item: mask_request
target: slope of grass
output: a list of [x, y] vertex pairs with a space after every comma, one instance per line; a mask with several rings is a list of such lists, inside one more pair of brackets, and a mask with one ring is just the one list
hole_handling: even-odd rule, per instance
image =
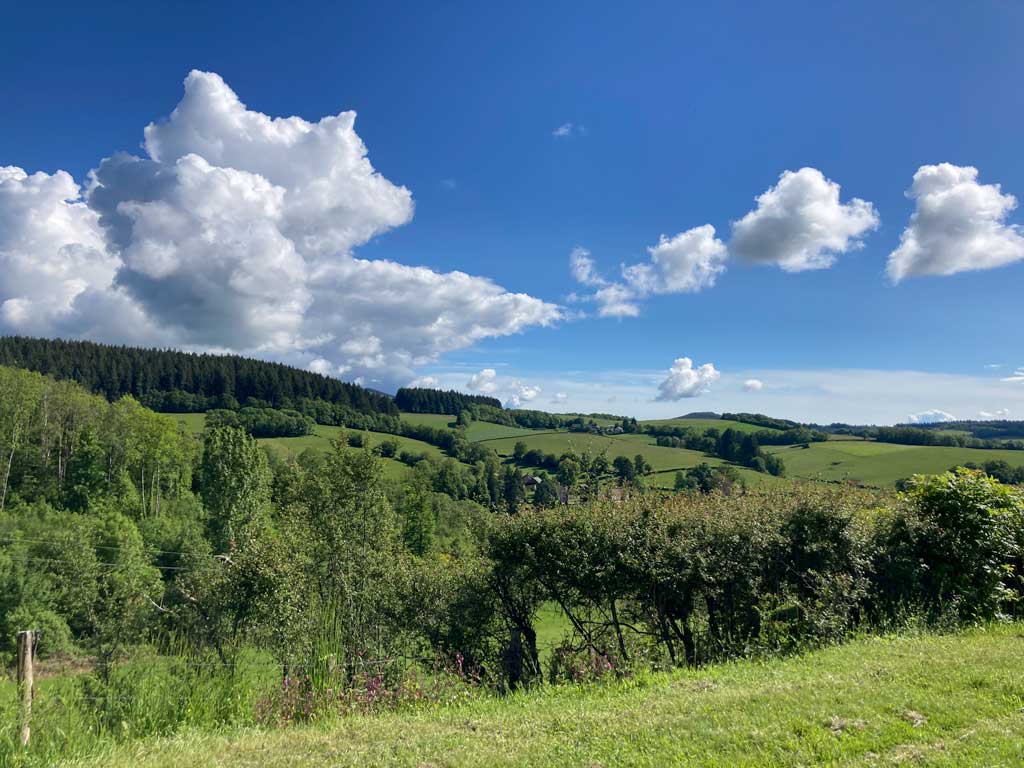
[[1024, 466], [1024, 451], [902, 445], [869, 441], [830, 441], [822, 443], [812, 443], [808, 449], [797, 446], [783, 447], [765, 447], [784, 459], [788, 476], [835, 481], [849, 480], [879, 487], [890, 487], [899, 479], [915, 474], [927, 474], [945, 471], [954, 466], [970, 462], [980, 464], [993, 460], [1003, 460], [1014, 466]]
[[164, 415], [169, 417], [178, 422], [182, 423], [187, 431], [193, 434], [198, 435], [202, 433], [205, 427], [206, 413], [165, 413]]
[[[307, 449], [327, 450], [332, 442], [344, 429], [340, 427], [316, 425], [313, 434], [297, 437], [261, 438], [257, 442], [272, 448], [285, 456], [296, 456]], [[405, 450], [417, 453], [424, 453], [437, 458], [443, 458], [445, 454], [442, 450], [426, 442], [384, 433], [368, 432], [360, 432], [352, 431], [362, 435], [371, 445], [377, 445], [387, 440], [394, 440], [399, 444], [399, 452]]]
[[775, 431], [770, 428], [736, 421], [716, 419], [703, 419], [693, 418], [689, 419], [679, 418], [666, 419], [643, 421], [642, 424], [687, 428], [702, 432], [707, 429], [714, 428], [723, 431], [729, 428], [742, 432]]
[[275, 731], [248, 730], [229, 734], [192, 734], [123, 746], [86, 764], [114, 768], [303, 768], [315, 766], [725, 766], [769, 767], [798, 766], [1018, 766], [1024, 764], [1024, 677], [1024, 628], [1019, 623], [952, 635], [865, 639], [783, 661], [733, 663], [698, 671], [656, 674], [604, 685], [548, 687], [503, 699], [484, 698], [462, 705], [374, 716], [354, 716], [320, 725]]
[[425, 425], [437, 428], [447, 428], [454, 425], [457, 416], [451, 415], [412, 413], [402, 412], [400, 416], [402, 420], [411, 424], [420, 425]]
[[472, 442], [490, 441], [495, 439], [542, 433], [549, 430], [537, 430], [503, 425], [480, 421], [473, 421], [466, 429], [466, 438]]
[[[317, 424], [313, 434], [299, 437], [266, 438], [258, 439], [258, 443], [273, 450], [283, 458], [295, 458], [305, 450], [326, 451], [330, 448], [331, 442], [344, 428]], [[428, 443], [414, 439], [376, 432], [361, 432], [364, 438], [371, 447], [387, 440], [395, 440], [399, 445], [399, 452], [408, 451], [417, 454], [423, 453], [439, 459], [445, 456], [442, 450]], [[381, 458], [386, 476], [395, 479], [403, 478], [410, 470], [409, 466], [395, 459]]]
[[691, 467], [704, 462], [714, 465], [721, 464], [722, 460], [699, 452], [683, 449], [657, 446], [649, 436], [641, 435], [602, 436], [587, 433], [553, 432], [540, 432], [512, 438], [488, 441], [487, 445], [503, 456], [511, 456], [516, 442], [522, 441], [530, 449], [536, 449], [557, 455], [573, 450], [580, 452], [587, 450], [593, 455], [605, 453], [609, 461], [618, 456], [634, 457], [641, 453], [656, 471]]

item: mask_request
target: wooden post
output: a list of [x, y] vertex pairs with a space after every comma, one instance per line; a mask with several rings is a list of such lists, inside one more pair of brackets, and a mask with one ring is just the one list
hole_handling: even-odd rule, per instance
[[30, 722], [31, 708], [34, 691], [34, 672], [33, 665], [36, 640], [36, 632], [32, 630], [18, 632], [17, 637], [17, 677], [20, 707], [20, 737], [22, 746], [27, 748], [30, 738]]

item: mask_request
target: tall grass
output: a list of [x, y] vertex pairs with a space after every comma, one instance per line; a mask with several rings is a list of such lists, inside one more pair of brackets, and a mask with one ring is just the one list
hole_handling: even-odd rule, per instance
[[121, 663], [65, 677], [40, 680], [32, 708], [32, 740], [27, 750], [20, 747], [16, 687], [11, 681], [0, 685], [0, 766], [49, 766], [61, 759], [90, 752], [112, 742], [145, 737], [170, 735], [184, 728], [213, 730], [256, 723], [255, 701], [275, 690], [281, 670], [256, 653], [243, 653], [230, 665], [211, 657], [167, 657], [143, 648]]

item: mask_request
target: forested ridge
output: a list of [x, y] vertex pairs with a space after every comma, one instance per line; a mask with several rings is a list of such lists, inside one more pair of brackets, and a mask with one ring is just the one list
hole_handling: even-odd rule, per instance
[[490, 396], [468, 394], [452, 390], [444, 390], [416, 387], [404, 387], [398, 389], [395, 396], [395, 404], [402, 411], [413, 413], [426, 413], [456, 415], [470, 406], [488, 406], [500, 409], [502, 405], [499, 399]]
[[236, 409], [252, 400], [279, 408], [294, 408], [303, 400], [319, 401], [364, 413], [398, 414], [398, 410], [392, 399], [385, 395], [323, 375], [285, 365], [231, 355], [222, 355], [108, 345], [85, 341], [5, 336], [0, 338], [0, 365], [22, 368], [80, 383], [91, 391], [113, 401], [127, 394], [153, 410], [169, 412], [203, 412], [215, 408]]

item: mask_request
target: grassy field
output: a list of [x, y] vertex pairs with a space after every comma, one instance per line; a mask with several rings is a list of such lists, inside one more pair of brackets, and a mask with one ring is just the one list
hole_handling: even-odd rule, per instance
[[82, 765], [116, 768], [301, 768], [316, 766], [603, 766], [767, 767], [802, 766], [981, 766], [1005, 768], [1024, 765], [1024, 676], [1024, 627], [1018, 624], [941, 636], [871, 638], [781, 661], [732, 663], [695, 671], [655, 674], [603, 685], [547, 687], [502, 699], [486, 698], [455, 706], [373, 716], [354, 716], [317, 725], [274, 731], [247, 730], [226, 734], [186, 734], [166, 739], [128, 744]]
[[[299, 437], [275, 438], [260, 438], [258, 442], [274, 449], [283, 455], [296, 456], [307, 449], [326, 450], [330, 447], [331, 440], [335, 439], [344, 429], [340, 427], [317, 425], [313, 434]], [[406, 450], [418, 453], [424, 453], [441, 459], [444, 455], [443, 451], [435, 446], [418, 440], [383, 433], [363, 432], [364, 438], [372, 446], [388, 440], [395, 440], [399, 445], [399, 452]]]
[[787, 476], [834, 481], [849, 480], [879, 487], [890, 487], [899, 479], [915, 474], [937, 473], [968, 462], [981, 463], [993, 460], [1004, 460], [1014, 466], [1024, 465], [1024, 451], [971, 449], [965, 448], [902, 445], [869, 441], [830, 441], [822, 443], [813, 443], [807, 449], [796, 446], [765, 447], [784, 459]]
[[[516, 437], [488, 441], [487, 445], [504, 457], [511, 457], [516, 443], [522, 441], [530, 449], [536, 449], [557, 455], [573, 450], [580, 452], [588, 450], [594, 455], [604, 452], [609, 461], [620, 455], [633, 458], [639, 453], [653, 466], [653, 472], [647, 479], [648, 487], [670, 489], [674, 487], [676, 471], [690, 468], [702, 463], [717, 466], [725, 463], [722, 459], [686, 449], [657, 446], [654, 438], [648, 435], [632, 434], [605, 436], [582, 433], [533, 431]], [[738, 473], [749, 486], [755, 487], [786, 482], [785, 478], [777, 478], [737, 466]]]
[[[276, 438], [263, 438], [256, 441], [261, 445], [267, 446], [284, 458], [297, 456], [307, 449], [325, 451], [330, 448], [331, 442], [344, 428], [338, 427], [317, 425], [314, 430], [314, 434], [300, 437]], [[399, 445], [399, 451], [410, 451], [418, 454], [423, 453], [439, 459], [445, 456], [444, 452], [435, 446], [418, 440], [383, 433], [363, 432], [364, 439], [372, 446], [387, 440], [395, 440]], [[408, 473], [410, 467], [396, 459], [382, 458], [385, 474], [389, 478], [402, 478]]]
[[186, 430], [196, 435], [201, 434], [205, 426], [206, 413], [167, 413], [163, 414], [185, 425]]
[[[507, 426], [481, 421], [474, 421], [465, 429], [465, 436], [470, 442], [475, 442], [535, 433], [535, 430]], [[447, 415], [407, 413], [402, 412], [401, 419], [412, 424], [424, 424], [438, 428], [454, 427], [456, 417]]]
[[717, 419], [690, 419], [676, 418], [645, 421], [640, 422], [645, 425], [651, 425], [690, 428], [702, 432], [707, 429], [714, 428], [723, 431], [729, 428], [742, 432], [774, 431], [769, 428], [741, 422]]
[[723, 463], [720, 459], [709, 457], [699, 452], [682, 449], [657, 446], [650, 436], [642, 435], [603, 436], [586, 433], [553, 432], [540, 432], [517, 437], [488, 441], [487, 445], [503, 456], [511, 456], [516, 443], [522, 441], [529, 448], [559, 455], [571, 449], [581, 452], [588, 450], [593, 454], [605, 452], [610, 461], [617, 456], [633, 457], [641, 453], [656, 471], [691, 467], [703, 462], [715, 465]]
[[513, 427], [481, 421], [474, 421], [466, 429], [466, 438], [472, 442], [492, 441], [496, 439], [535, 434], [549, 430], [536, 430], [518, 427]]
[[437, 428], [446, 428], [454, 426], [456, 419], [454, 415], [433, 414], [411, 413], [402, 412], [400, 416], [402, 420], [411, 424], [421, 425], [425, 425]]

